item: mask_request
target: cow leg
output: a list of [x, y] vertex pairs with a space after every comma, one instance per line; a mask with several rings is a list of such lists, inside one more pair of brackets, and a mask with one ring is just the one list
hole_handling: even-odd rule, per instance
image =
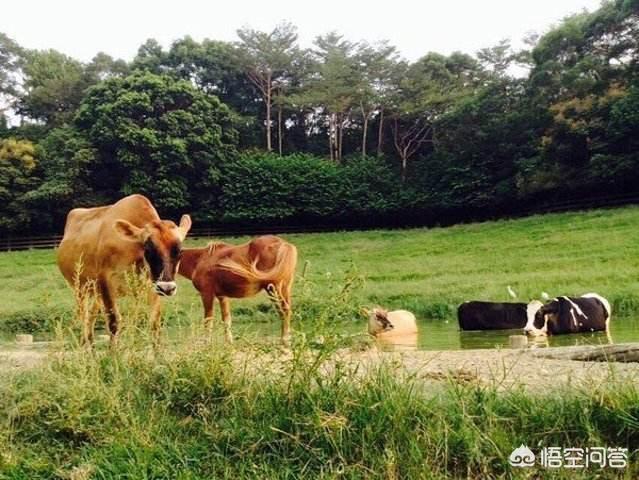
[[275, 286], [269, 285], [271, 288], [271, 297], [274, 298], [282, 321], [281, 330], [281, 341], [287, 347], [290, 343], [290, 325], [292, 312], [291, 303], [291, 296], [292, 282], [281, 282]]
[[201, 296], [202, 301], [204, 310], [204, 325], [206, 330], [210, 333], [212, 333], [212, 329], [214, 318], [214, 305], [215, 297], [212, 293], [206, 292], [208, 293], [202, 293]]
[[159, 344], [161, 332], [161, 308], [162, 306], [161, 299], [153, 290], [149, 290], [149, 303], [151, 308], [150, 319], [151, 330], [154, 344], [157, 346]]
[[224, 327], [224, 331], [225, 341], [229, 343], [233, 343], [233, 338], [231, 330], [231, 325], [232, 321], [231, 314], [230, 302], [229, 298], [225, 297], [220, 297], [219, 301], [220, 301], [221, 310]]
[[118, 329], [120, 315], [111, 290], [108, 284], [108, 280], [103, 279], [98, 280], [98, 286], [101, 299], [104, 306], [104, 310], [106, 315], [107, 325], [109, 331], [111, 335], [111, 344], [115, 345], [117, 341]]
[[93, 303], [91, 307], [91, 311], [87, 313], [87, 318], [84, 319], [83, 326], [83, 333], [82, 344], [90, 349], [93, 344], [94, 340], [94, 334], [95, 324], [101, 308], [99, 294], [98, 296], [97, 291], [93, 299]]

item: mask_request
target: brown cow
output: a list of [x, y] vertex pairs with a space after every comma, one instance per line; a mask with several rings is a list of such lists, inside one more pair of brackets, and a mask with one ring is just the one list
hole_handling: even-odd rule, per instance
[[247, 243], [237, 246], [219, 242], [210, 244], [203, 248], [184, 249], [179, 269], [180, 274], [192, 280], [193, 284], [200, 294], [203, 301], [205, 325], [210, 328], [214, 313], [214, 300], [219, 299], [224, 326], [226, 341], [232, 342], [230, 305], [229, 298], [241, 298], [253, 296], [263, 290], [267, 291], [276, 302], [282, 319], [281, 339], [287, 344], [290, 334], [291, 302], [291, 292], [297, 260], [297, 250], [295, 246], [276, 236], [261, 236]]
[[[151, 324], [155, 334], [159, 334], [160, 320], [160, 296], [175, 295], [177, 287], [175, 277], [181, 254], [183, 241], [191, 227], [191, 218], [183, 214], [179, 227], [171, 221], [161, 219], [152, 204], [145, 196], [135, 194], [124, 198], [112, 205], [92, 208], [77, 208], [70, 211], [67, 217], [63, 238], [57, 253], [57, 263], [66, 280], [73, 286], [77, 284], [81, 287], [89, 282], [95, 282], [97, 293], [107, 316], [112, 342], [116, 339], [120, 317], [115, 299], [119, 293], [124, 293], [124, 273], [135, 267], [139, 272], [146, 264], [153, 284], [155, 294], [150, 294], [151, 310]], [[92, 343], [96, 311], [84, 325], [83, 343]]]

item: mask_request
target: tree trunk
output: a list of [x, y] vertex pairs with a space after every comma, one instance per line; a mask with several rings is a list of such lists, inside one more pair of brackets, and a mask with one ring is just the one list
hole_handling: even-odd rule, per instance
[[378, 136], [377, 155], [380, 156], [382, 155], [383, 143], [383, 134], [384, 114], [384, 110], [382, 107], [380, 110], [380, 118], [379, 123]]
[[272, 93], [272, 84], [270, 74], [267, 79], [266, 96], [266, 129], [267, 149], [268, 153], [272, 151], [271, 133], [271, 115]]
[[369, 118], [369, 114], [364, 112], [364, 110], [362, 107], [362, 113], [364, 121], [363, 124], [362, 146], [362, 158], [366, 157], [367, 136], [368, 122]]
[[407, 158], [405, 154], [401, 154], [401, 179], [402, 183], [405, 183], [407, 174]]
[[340, 115], [338, 125], [339, 123], [338, 134], [338, 146], [337, 159], [338, 163], [341, 163], [342, 159], [342, 154], [343, 132], [343, 119]]
[[335, 149], [334, 147], [336, 135], [335, 134], [335, 115], [333, 112], [329, 117], [329, 149], [331, 162], [335, 160]]
[[279, 156], [281, 157], [283, 153], [283, 151], [282, 144], [283, 146], [282, 137], [282, 130], [283, 132], [282, 123], [282, 108], [281, 104], [279, 105], [278, 106], [278, 142]]
[[332, 133], [331, 122], [329, 118], [329, 132], [328, 136], [329, 146], [329, 152], [330, 160], [332, 161], [334, 160], [333, 156], [332, 137]]

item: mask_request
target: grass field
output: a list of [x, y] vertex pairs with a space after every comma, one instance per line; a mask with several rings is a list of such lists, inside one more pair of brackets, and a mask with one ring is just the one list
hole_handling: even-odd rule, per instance
[[[329, 370], [320, 368], [335, 355], [335, 346], [310, 347], [297, 345], [284, 362], [280, 353], [260, 351], [246, 347], [216, 349], [192, 343], [176, 351], [162, 350], [154, 355], [144, 348], [125, 342], [115, 354], [99, 349], [94, 355], [72, 350], [54, 357], [49, 364], [16, 375], [7, 383], [0, 382], [0, 479], [218, 479], [283, 479], [324, 478], [368, 479], [615, 478], [635, 479], [639, 473], [639, 455], [635, 449], [639, 442], [639, 390], [635, 384], [622, 383], [612, 376], [606, 383], [586, 387], [556, 388], [548, 394], [534, 394], [514, 388], [504, 392], [478, 383], [463, 383], [453, 377], [425, 384], [413, 375], [401, 375], [384, 364], [364, 372], [359, 366], [337, 360]], [[538, 452], [544, 446], [582, 448], [599, 446], [629, 448], [629, 465], [623, 469], [601, 468], [548, 470], [539, 466], [518, 470], [507, 465], [510, 451], [524, 443]]]
[[[130, 329], [114, 352], [99, 346], [92, 354], [73, 346], [68, 333], [60, 330], [71, 310], [71, 294], [57, 271], [52, 250], [0, 254], [0, 274], [4, 280], [0, 322], [5, 330], [58, 327], [55, 337], [68, 342], [52, 346], [52, 358], [40, 366], [0, 376], [0, 479], [63, 478], [67, 479], [354, 478], [414, 479], [479, 478], [637, 478], [639, 467], [639, 389], [636, 383], [619, 381], [611, 364], [609, 381], [581, 387], [569, 385], [535, 393], [512, 387], [506, 390], [452, 376], [428, 384], [410, 374], [399, 374], [384, 362], [367, 370], [342, 358], [363, 347], [335, 334], [346, 321], [364, 326], [358, 307], [373, 304], [413, 309], [420, 317], [435, 321], [451, 317], [458, 302], [471, 298], [507, 300], [506, 285], [512, 285], [522, 298], [537, 296], [543, 290], [551, 294], [596, 291], [613, 300], [615, 311], [630, 315], [639, 313], [638, 244], [634, 236], [639, 210], [634, 207], [466, 225], [443, 229], [339, 233], [286, 236], [300, 249], [300, 273], [305, 262], [309, 262], [304, 279], [298, 279], [295, 295], [297, 324], [316, 335], [297, 335], [289, 353], [259, 342], [238, 342], [235, 347], [201, 342], [201, 331], [185, 329], [179, 340], [152, 351], [148, 336]], [[629, 447], [628, 469], [547, 470], [537, 467], [521, 471], [508, 466], [508, 454], [523, 442], [537, 450], [543, 446], [586, 447], [591, 446]], [[201, 307], [193, 289], [184, 281], [176, 298], [167, 305], [168, 322], [199, 325]], [[234, 304], [235, 320], [249, 330], [267, 322], [277, 327], [276, 315], [263, 297]]]
[[[639, 312], [639, 244], [635, 234], [639, 219], [639, 207], [628, 207], [619, 209], [537, 216], [522, 219], [462, 225], [449, 228], [287, 235], [287, 239], [297, 245], [300, 253], [299, 273], [307, 261], [306, 287], [303, 293], [300, 281], [294, 291], [294, 302], [309, 311], [337, 296], [346, 281], [356, 279], [349, 297], [355, 315], [352, 320], [363, 320], [356, 315], [359, 305], [379, 304], [391, 308], [407, 308], [423, 319], [451, 318], [459, 302], [472, 299], [510, 300], [506, 288], [510, 284], [524, 301], [539, 297], [541, 290], [553, 295], [598, 292], [611, 300], [616, 314], [633, 314]], [[24, 324], [44, 325], [53, 314], [71, 309], [72, 296], [57, 269], [53, 250], [0, 253], [0, 276], [3, 280], [3, 297], [0, 303], [0, 330], [22, 329]], [[167, 317], [186, 323], [199, 321], [201, 316], [200, 298], [187, 280], [181, 279], [178, 296], [166, 302]], [[269, 305], [261, 294], [258, 298], [234, 302], [234, 317], [238, 324], [276, 319], [273, 311], [260, 305]], [[246, 238], [225, 239], [239, 244]]]

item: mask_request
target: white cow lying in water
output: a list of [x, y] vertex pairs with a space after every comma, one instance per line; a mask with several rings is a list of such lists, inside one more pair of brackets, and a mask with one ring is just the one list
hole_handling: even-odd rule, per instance
[[409, 311], [403, 310], [388, 311], [378, 307], [369, 311], [365, 311], [368, 315], [368, 333], [374, 336], [381, 337], [396, 336], [414, 334], [418, 332], [415, 315]]

